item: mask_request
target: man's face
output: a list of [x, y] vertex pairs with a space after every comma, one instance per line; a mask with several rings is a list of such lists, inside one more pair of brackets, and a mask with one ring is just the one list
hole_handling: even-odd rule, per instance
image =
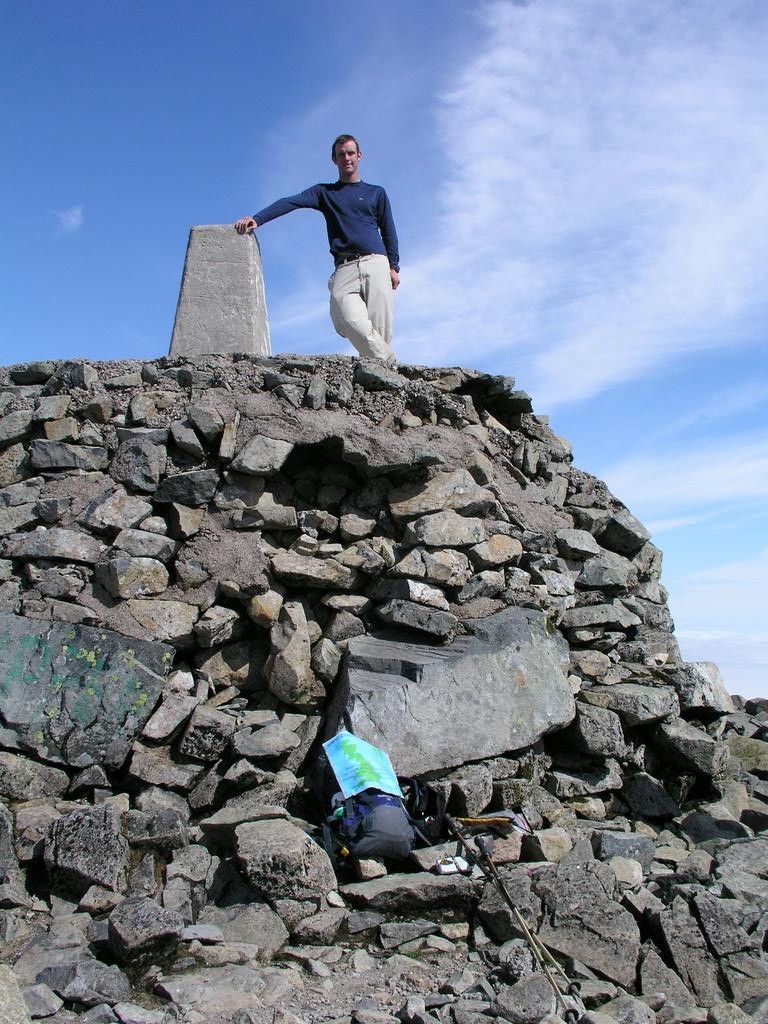
[[353, 180], [357, 177], [359, 159], [361, 155], [354, 141], [347, 141], [336, 146], [334, 160], [339, 172], [340, 179], [345, 180]]

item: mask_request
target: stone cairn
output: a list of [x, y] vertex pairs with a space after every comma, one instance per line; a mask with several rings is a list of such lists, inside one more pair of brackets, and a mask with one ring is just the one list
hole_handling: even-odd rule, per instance
[[535, 832], [495, 841], [494, 858], [520, 913], [575, 980], [590, 1018], [599, 1024], [768, 1021], [768, 744], [768, 702], [729, 697], [713, 664], [681, 662], [660, 577], [661, 555], [646, 530], [599, 480], [573, 467], [571, 450], [509, 379], [465, 370], [402, 366], [396, 371], [354, 359], [208, 355], [146, 363], [33, 363], [0, 370], [0, 1020], [139, 1024], [345, 1021], [362, 1024], [487, 1024], [492, 1017], [519, 1024], [567, 1019], [500, 896], [480, 875], [438, 875], [429, 870], [444, 847], [416, 850], [411, 864], [362, 864], [359, 878], [337, 878], [317, 836], [304, 778], [321, 740], [342, 725], [388, 750], [398, 773], [429, 777], [459, 816], [521, 806]]

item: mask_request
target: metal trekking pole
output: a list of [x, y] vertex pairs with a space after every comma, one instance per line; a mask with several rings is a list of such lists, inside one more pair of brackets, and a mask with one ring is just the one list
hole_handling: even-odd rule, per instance
[[533, 933], [519, 910], [515, 905], [492, 858], [492, 840], [487, 836], [476, 837], [476, 850], [470, 846], [453, 818], [447, 815], [446, 819], [449, 830], [465, 851], [470, 861], [476, 863], [485, 876], [492, 881], [512, 912], [519, 929], [528, 943], [539, 967], [549, 982], [554, 992], [556, 1000], [562, 1010], [563, 1019], [569, 1024], [575, 1024], [580, 1020], [583, 1011], [568, 1006], [555, 974], [559, 975], [565, 983], [567, 994], [574, 999], [578, 999], [578, 984], [571, 983], [563, 969], [540, 939]]

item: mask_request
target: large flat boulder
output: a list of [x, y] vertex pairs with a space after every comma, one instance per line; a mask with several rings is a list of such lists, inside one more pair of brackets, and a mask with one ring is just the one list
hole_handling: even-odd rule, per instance
[[4, 723], [4, 743], [48, 761], [82, 768], [95, 763], [114, 768], [121, 766], [157, 702], [173, 652], [165, 644], [129, 639], [109, 630], [0, 614], [0, 699]]
[[465, 622], [470, 634], [442, 647], [368, 636], [351, 639], [329, 719], [329, 734], [334, 734], [346, 721], [348, 730], [387, 751], [398, 774], [415, 775], [495, 756], [531, 745], [545, 733], [568, 724], [575, 716], [575, 705], [567, 678], [568, 646], [562, 637], [548, 633], [543, 615], [539, 610], [510, 608], [484, 619]]

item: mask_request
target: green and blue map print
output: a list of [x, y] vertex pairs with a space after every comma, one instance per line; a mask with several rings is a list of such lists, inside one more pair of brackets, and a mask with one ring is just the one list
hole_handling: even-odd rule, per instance
[[346, 731], [341, 731], [323, 745], [344, 797], [349, 798], [369, 788], [373, 788], [389, 794], [402, 797], [402, 793], [390, 759], [386, 752]]

